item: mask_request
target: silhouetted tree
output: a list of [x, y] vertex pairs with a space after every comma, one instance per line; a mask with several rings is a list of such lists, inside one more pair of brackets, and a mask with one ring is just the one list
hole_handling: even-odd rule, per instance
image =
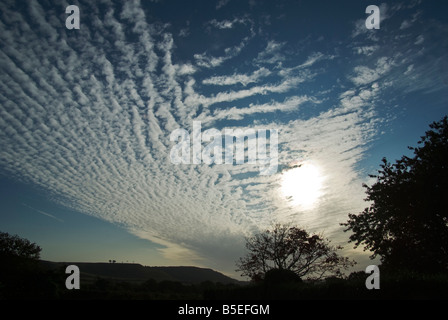
[[301, 283], [302, 281], [300, 277], [294, 272], [290, 270], [282, 269], [272, 269], [268, 271], [267, 271], [265, 275], [264, 276], [264, 281], [267, 286], [274, 286], [281, 285], [286, 283], [290, 284], [294, 284]]
[[57, 289], [52, 280], [51, 275], [43, 271], [39, 265], [39, 260], [41, 248], [38, 245], [16, 235], [11, 235], [0, 231], [0, 298], [25, 298], [29, 299], [36, 298], [43, 299], [51, 297], [55, 297]]
[[315, 234], [311, 235], [306, 231], [297, 227], [277, 224], [272, 229], [264, 231], [246, 239], [246, 247], [249, 252], [237, 262], [237, 271], [242, 271], [242, 276], [247, 276], [255, 281], [263, 279], [266, 273], [273, 269], [289, 270], [295, 273], [299, 278], [319, 279], [327, 275], [342, 276], [342, 271], [355, 263], [344, 257], [339, 256], [336, 252], [341, 246], [331, 246], [329, 240], [324, 238], [320, 235]]
[[39, 260], [41, 248], [38, 245], [16, 235], [11, 235], [4, 232], [0, 232], [0, 256], [3, 258], [20, 258], [34, 260]]
[[384, 266], [423, 272], [448, 272], [448, 211], [447, 207], [448, 191], [448, 123], [446, 115], [441, 121], [432, 123], [430, 128], [417, 144], [421, 145], [416, 148], [409, 147], [414, 153], [413, 157], [404, 156], [394, 164], [389, 163], [384, 157], [377, 175], [370, 175], [378, 180], [371, 186], [364, 185], [367, 195], [366, 201], [371, 201], [371, 205], [358, 215], [350, 214], [348, 222], [341, 224], [347, 227], [345, 231], [351, 230], [350, 242], [355, 242], [355, 248], [363, 243], [364, 249], [373, 251], [371, 258], [379, 255]]

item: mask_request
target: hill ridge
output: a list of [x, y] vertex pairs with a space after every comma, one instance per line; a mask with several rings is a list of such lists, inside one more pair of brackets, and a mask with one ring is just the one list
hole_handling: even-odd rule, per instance
[[44, 268], [51, 269], [55, 269], [63, 267], [67, 265], [76, 265], [80, 269], [81, 277], [84, 275], [93, 276], [104, 278], [113, 278], [123, 280], [129, 280], [143, 282], [152, 279], [158, 281], [175, 281], [185, 283], [195, 284], [207, 281], [218, 282], [225, 284], [236, 284], [242, 282], [230, 277], [210, 268], [205, 268], [194, 266], [145, 266], [139, 263], [119, 263], [97, 262], [57, 262], [41, 260], [41, 264]]

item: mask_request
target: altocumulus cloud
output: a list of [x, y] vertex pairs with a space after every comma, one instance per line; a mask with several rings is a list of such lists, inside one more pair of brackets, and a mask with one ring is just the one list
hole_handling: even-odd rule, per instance
[[[294, 221], [317, 231], [324, 231], [341, 243], [347, 240], [336, 237], [348, 211], [358, 210], [363, 204], [362, 180], [357, 167], [383, 120], [374, 109], [382, 91], [376, 82], [391, 73], [398, 61], [378, 56], [371, 68], [354, 64], [347, 76], [357, 87], [342, 89], [331, 98], [322, 91], [311, 92], [301, 88], [325, 75], [331, 61], [339, 59], [334, 52], [303, 55], [286, 68], [281, 65], [289, 60], [282, 50], [288, 44], [274, 40], [266, 41], [245, 65], [245, 71], [223, 70], [220, 66], [234, 62], [252, 41], [259, 41], [248, 18], [211, 21], [218, 32], [229, 32], [235, 25], [248, 30], [236, 44], [224, 49], [224, 55], [215, 57], [204, 51], [192, 52], [188, 61], [176, 58], [176, 39], [168, 24], [152, 21], [139, 1], [126, 1], [121, 4], [105, 0], [98, 2], [82, 2], [82, 24], [79, 30], [69, 31], [64, 28], [64, 3], [56, 2], [45, 8], [33, 0], [25, 11], [16, 10], [17, 3], [2, 2], [1, 6], [0, 95], [0, 167], [16, 179], [37, 185], [48, 192], [53, 200], [63, 205], [121, 226], [137, 236], [161, 244], [166, 257], [177, 263], [206, 265], [228, 271], [234, 270], [234, 262], [244, 249], [244, 236], [268, 225], [273, 221]], [[309, 161], [319, 165], [325, 178], [324, 194], [318, 206], [306, 212], [294, 207], [279, 194], [282, 172], [269, 176], [258, 176], [258, 167], [253, 165], [172, 165], [169, 156], [171, 147], [170, 132], [179, 128], [191, 130], [194, 120], [203, 121], [203, 130], [212, 125], [232, 128], [279, 129], [279, 162], [284, 166], [294, 161]], [[369, 55], [379, 50], [376, 44], [366, 51]], [[221, 1], [216, 7], [222, 7], [228, 1]], [[299, 117], [306, 110], [307, 117]]]

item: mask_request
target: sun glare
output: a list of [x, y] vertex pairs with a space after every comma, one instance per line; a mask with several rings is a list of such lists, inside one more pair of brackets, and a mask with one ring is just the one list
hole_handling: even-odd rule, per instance
[[311, 209], [318, 201], [322, 194], [322, 183], [323, 179], [319, 170], [316, 166], [309, 164], [303, 164], [299, 167], [295, 167], [283, 173], [281, 185], [281, 193], [289, 202], [291, 204], [295, 206], [300, 206], [306, 209]]

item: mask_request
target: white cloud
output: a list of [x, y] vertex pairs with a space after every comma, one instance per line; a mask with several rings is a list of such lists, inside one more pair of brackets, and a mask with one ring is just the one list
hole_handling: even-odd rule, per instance
[[226, 60], [229, 58], [223, 57], [210, 57], [205, 54], [207, 53], [203, 53], [201, 54], [195, 54], [194, 57], [196, 60], [197, 65], [201, 67], [212, 68], [216, 67], [220, 65]]
[[215, 57], [211, 56], [204, 52], [200, 54], [194, 54], [194, 57], [198, 66], [208, 68], [214, 68], [219, 66], [226, 61], [233, 58], [237, 56], [247, 44], [251, 37], [245, 37], [237, 46], [229, 47], [224, 50], [225, 56]]
[[182, 64], [184, 65], [177, 66], [177, 73], [180, 75], [189, 75], [194, 74], [197, 70], [193, 65], [189, 64]]
[[303, 68], [308, 67], [312, 65], [318, 61], [322, 60], [324, 57], [324, 55], [322, 53], [318, 52], [311, 54], [305, 62], [301, 65], [298, 67]]
[[414, 68], [414, 66], [412, 63], [411, 66], [410, 64], [404, 73], [404, 75], [408, 75], [411, 74]]
[[372, 69], [366, 66], [358, 66], [354, 68], [355, 75], [349, 79], [356, 85], [363, 85], [371, 83], [377, 80], [381, 77], [388, 73], [393, 65], [393, 59], [386, 57], [382, 57], [377, 60], [376, 69]]
[[306, 61], [299, 65], [292, 67], [281, 67], [280, 71], [278, 72], [280, 76], [287, 77], [301, 72], [301, 70], [309, 68], [315, 64], [316, 63], [323, 60], [331, 60], [335, 58], [335, 56], [331, 55], [325, 55], [320, 52], [315, 52], [313, 53], [307, 57]]
[[411, 24], [408, 20], [404, 20], [401, 24], [400, 26], [400, 30], [403, 30], [408, 28], [412, 25]]
[[180, 30], [178, 34], [179, 37], [187, 37], [190, 33], [190, 32], [189, 28], [184, 28]]
[[355, 47], [354, 49], [355, 53], [364, 55], [369, 56], [373, 54], [373, 53], [379, 49], [379, 46], [377, 45], [373, 45], [371, 46], [367, 46]]
[[424, 42], [424, 38], [423, 35], [419, 35], [414, 43], [415, 45], [419, 45], [423, 43]]
[[258, 54], [258, 56], [256, 60], [257, 62], [262, 63], [273, 64], [284, 60], [285, 59], [282, 53], [280, 52], [283, 47], [286, 43], [277, 42], [274, 40], [270, 40], [264, 50]]
[[266, 113], [270, 113], [278, 111], [285, 112], [296, 111], [299, 109], [300, 105], [306, 102], [319, 103], [319, 101], [314, 98], [306, 96], [293, 96], [288, 98], [287, 98], [282, 102], [273, 102], [262, 104], [257, 105], [251, 104], [246, 108], [242, 108], [234, 107], [227, 109], [219, 109], [214, 111], [212, 115], [206, 114], [208, 115], [203, 114], [198, 117], [198, 119], [208, 123], [224, 119], [229, 119], [238, 120], [243, 119], [244, 116], [249, 115], [261, 114]]
[[239, 83], [245, 86], [251, 83], [258, 82], [262, 78], [270, 75], [272, 73], [268, 69], [264, 68], [260, 68], [249, 75], [243, 74], [234, 74], [230, 76], [214, 76], [203, 80], [202, 83], [208, 85], [217, 85], [222, 86], [238, 84]]
[[249, 22], [250, 21], [246, 18], [235, 18], [232, 20], [225, 20], [219, 21], [215, 19], [212, 20], [208, 22], [208, 24], [216, 28], [221, 29], [232, 29], [237, 24], [245, 24]]
[[269, 93], [284, 93], [298, 86], [301, 82], [302, 83], [313, 76], [306, 74], [293, 77], [289, 77], [285, 78], [280, 82], [276, 84], [268, 84], [256, 86], [246, 89], [235, 91], [233, 90], [219, 93], [213, 96], [207, 97], [203, 95], [196, 93], [191, 86], [187, 92], [187, 96], [185, 100], [185, 104], [192, 107], [201, 105], [205, 107], [208, 107], [214, 104], [225, 102], [229, 102], [257, 95], [265, 95]]
[[219, 0], [216, 6], [217, 11], [218, 10], [227, 5], [230, 1], [231, 0]]
[[354, 38], [358, 36], [359, 35], [367, 33], [369, 31], [365, 26], [365, 20], [361, 19], [355, 21], [354, 24], [354, 29], [352, 32], [352, 38]]

